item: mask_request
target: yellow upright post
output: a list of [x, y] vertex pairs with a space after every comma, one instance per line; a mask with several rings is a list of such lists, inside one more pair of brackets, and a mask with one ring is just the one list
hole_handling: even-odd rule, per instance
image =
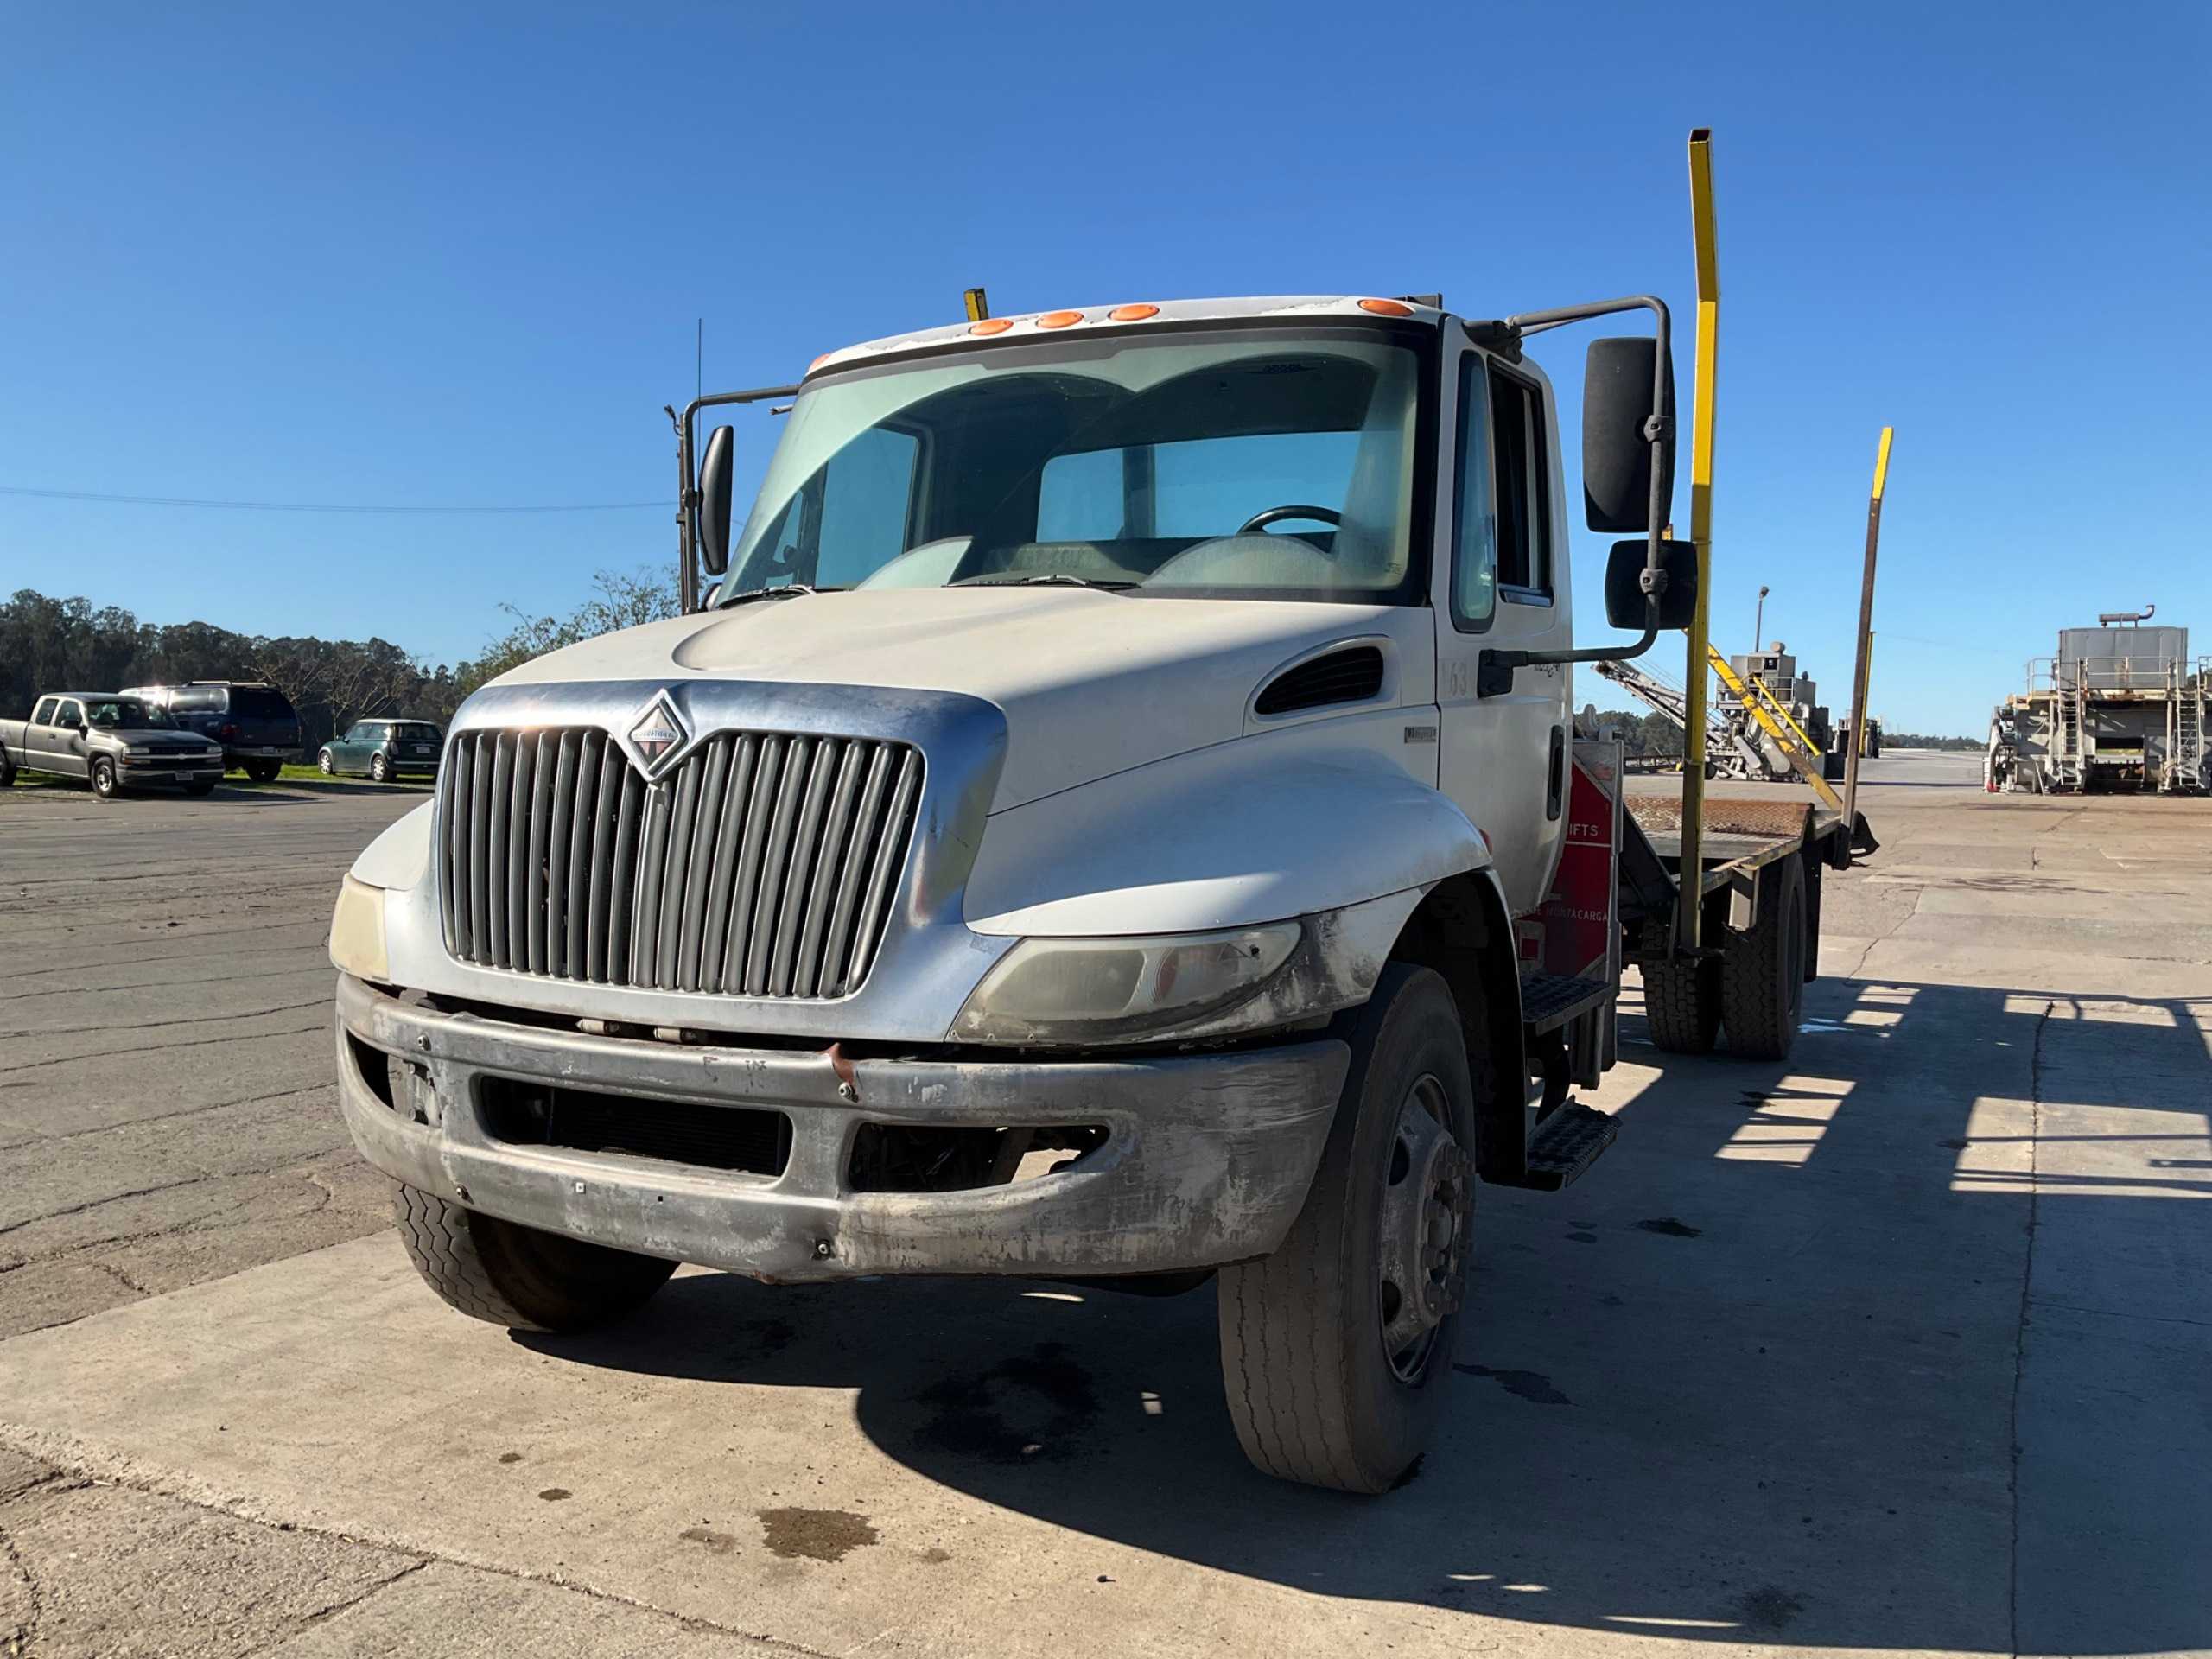
[[1690, 539], [1697, 550], [1697, 601], [1687, 645], [1686, 754], [1683, 775], [1680, 904], [1675, 930], [1677, 944], [1694, 949], [1700, 945], [1702, 889], [1701, 842], [1706, 754], [1707, 662], [1709, 651], [1710, 545], [1719, 289], [1711, 173], [1709, 129], [1695, 129], [1688, 142], [1697, 301], [1691, 461]]
[[[1855, 658], [1852, 728], [1854, 736], [1863, 731], [1869, 702], [1873, 602], [1880, 518], [1893, 435], [1892, 428], [1885, 426], [1881, 430], [1869, 505]], [[1844, 832], [1847, 838], [1854, 833], [1856, 794], [1861, 746], [1854, 741], [1847, 754], [1845, 787], [1843, 793]]]

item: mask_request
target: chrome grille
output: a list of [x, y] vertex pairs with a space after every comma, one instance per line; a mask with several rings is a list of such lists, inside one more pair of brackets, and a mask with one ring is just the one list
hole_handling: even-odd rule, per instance
[[455, 734], [440, 779], [439, 894], [447, 948], [459, 960], [513, 971], [618, 986], [772, 998], [833, 998], [859, 988], [880, 945], [912, 836], [923, 776], [920, 753], [903, 743], [779, 734], [726, 733], [706, 739], [658, 782], [648, 786], [615, 741], [598, 728], [467, 731]]

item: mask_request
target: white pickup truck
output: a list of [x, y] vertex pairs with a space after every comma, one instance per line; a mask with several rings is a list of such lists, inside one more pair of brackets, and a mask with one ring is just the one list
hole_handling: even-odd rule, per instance
[[754, 508], [732, 538], [728, 428], [713, 434], [695, 488], [684, 416], [686, 553], [721, 578], [692, 613], [549, 654], [480, 690], [453, 723], [436, 798], [374, 842], [345, 880], [333, 924], [343, 1109], [363, 1154], [399, 1180], [402, 1230], [423, 1277], [460, 1310], [513, 1327], [572, 1329], [627, 1312], [685, 1262], [778, 1282], [904, 1274], [998, 1274], [1171, 1288], [1215, 1275], [1230, 1413], [1251, 1459], [1281, 1477], [1366, 1492], [1386, 1490], [1417, 1458], [1446, 1392], [1477, 1183], [1560, 1187], [1611, 1143], [1614, 1122], [1567, 1096], [1610, 1063], [1623, 958], [1641, 961], [1651, 1031], [1662, 1047], [1786, 1053], [1811, 961], [1821, 866], [1849, 858], [1834, 819], [1765, 804], [1699, 860], [1707, 946], [1680, 932], [1669, 825], [1639, 832], [1618, 796], [1617, 749], [1573, 733], [1567, 524], [1552, 388], [1520, 348], [1536, 327], [1648, 306], [1660, 334], [1591, 347], [1582, 470], [1589, 522], [1618, 532], [1607, 609], [1645, 645], [1691, 614], [1694, 550], [1664, 539], [1675, 441], [1664, 308], [1645, 300], [1471, 323], [1427, 301], [1341, 297], [1145, 303], [987, 319], [834, 351], [772, 396], [792, 405]]

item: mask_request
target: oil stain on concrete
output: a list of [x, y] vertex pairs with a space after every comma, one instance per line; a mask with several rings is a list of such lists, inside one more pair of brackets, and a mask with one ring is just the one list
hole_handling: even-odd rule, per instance
[[799, 1508], [780, 1508], [759, 1512], [766, 1547], [777, 1557], [836, 1562], [855, 1548], [876, 1544], [880, 1535], [868, 1516], [849, 1511]]

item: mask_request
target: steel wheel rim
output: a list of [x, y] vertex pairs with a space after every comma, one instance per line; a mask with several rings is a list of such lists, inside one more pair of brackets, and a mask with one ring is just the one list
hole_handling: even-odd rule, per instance
[[1414, 1080], [1399, 1109], [1384, 1171], [1379, 1216], [1378, 1336], [1386, 1363], [1399, 1382], [1413, 1386], [1423, 1380], [1435, 1357], [1440, 1332], [1459, 1301], [1471, 1199], [1471, 1171], [1449, 1125], [1449, 1095], [1435, 1075], [1425, 1072]]

